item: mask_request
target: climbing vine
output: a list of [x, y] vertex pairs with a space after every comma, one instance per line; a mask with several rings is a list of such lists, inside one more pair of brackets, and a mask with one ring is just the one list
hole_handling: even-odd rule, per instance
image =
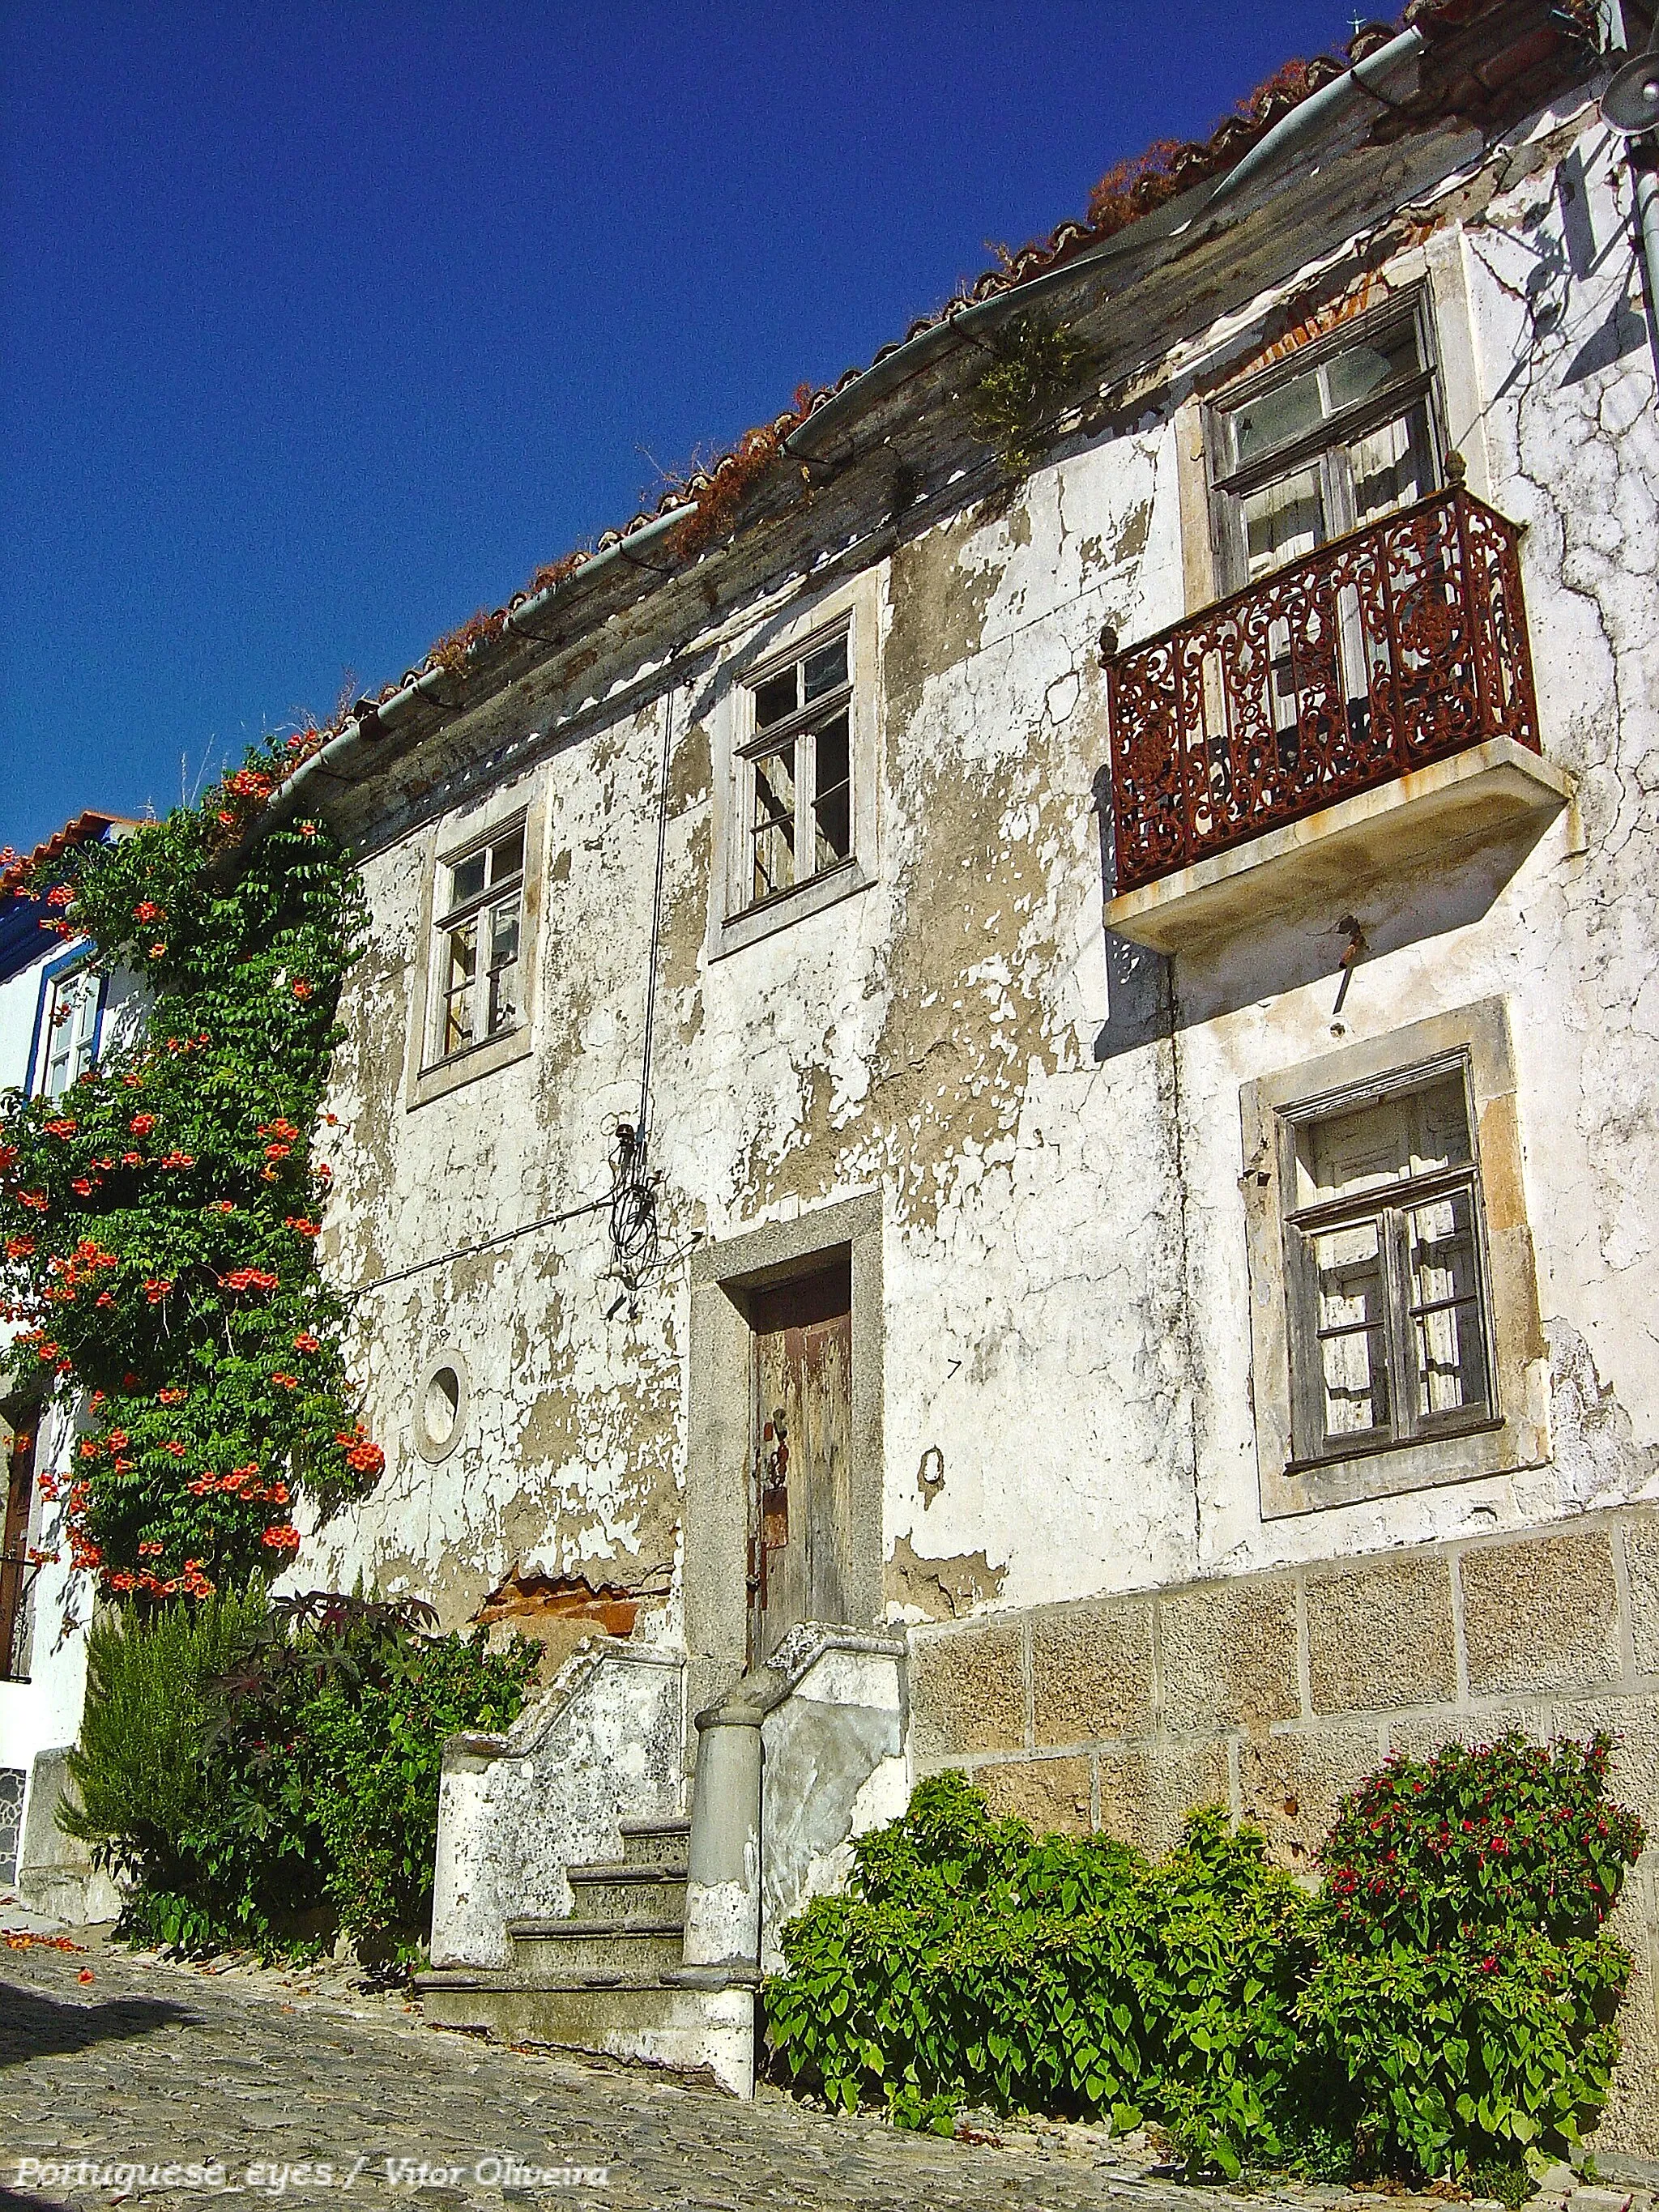
[[0, 1096], [0, 1315], [22, 1327], [13, 1371], [28, 1363], [60, 1399], [84, 1393], [85, 1423], [69, 1474], [41, 1478], [47, 1496], [59, 1498], [70, 1558], [113, 1590], [150, 1598], [209, 1591], [284, 1565], [298, 1548], [300, 1500], [319, 1514], [371, 1481], [384, 1459], [352, 1413], [343, 1359], [343, 1307], [315, 1269], [315, 1241], [331, 1170], [316, 1152], [341, 981], [361, 945], [364, 913], [356, 876], [325, 825], [311, 818], [262, 829], [259, 818], [281, 778], [320, 741], [310, 732], [259, 749], [201, 799], [112, 843], [88, 844], [0, 875], [0, 886], [44, 898], [46, 928], [90, 942], [93, 969], [136, 977], [145, 1005], [142, 1032], [55, 1098]]

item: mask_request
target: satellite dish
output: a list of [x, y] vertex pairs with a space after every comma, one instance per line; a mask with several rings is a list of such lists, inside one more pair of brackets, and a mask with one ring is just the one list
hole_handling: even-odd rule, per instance
[[1659, 51], [1638, 54], [1621, 65], [1609, 82], [1600, 104], [1602, 118], [1613, 130], [1626, 137], [1639, 136], [1659, 126]]

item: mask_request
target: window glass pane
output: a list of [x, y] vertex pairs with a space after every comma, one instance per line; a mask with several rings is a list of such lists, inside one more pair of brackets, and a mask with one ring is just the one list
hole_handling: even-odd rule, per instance
[[492, 884], [499, 883], [510, 876], [521, 873], [524, 864], [525, 832], [521, 825], [507, 837], [496, 843], [491, 849], [489, 878]]
[[851, 843], [848, 718], [843, 712], [817, 733], [814, 811], [816, 830], [814, 869], [818, 872], [849, 856]]
[[1406, 1102], [1411, 1111], [1411, 1172], [1419, 1174], [1468, 1164], [1472, 1158], [1466, 1095], [1462, 1076], [1453, 1076], [1418, 1093]]
[[806, 703], [847, 682], [847, 638], [844, 635], [806, 656], [803, 665], [804, 699]]
[[473, 983], [477, 970], [477, 921], [476, 915], [449, 933], [444, 991], [443, 1053], [449, 1054], [472, 1042]]
[[1407, 1217], [1411, 1310], [1419, 1372], [1419, 1417], [1449, 1414], [1486, 1404], [1486, 1393], [1485, 1354], [1471, 1194], [1461, 1191], [1409, 1211]]
[[1247, 495], [1242, 501], [1249, 579], [1253, 581], [1288, 562], [1313, 551], [1327, 535], [1321, 477], [1318, 465], [1312, 465]]
[[1372, 1219], [1319, 1234], [1310, 1239], [1316, 1277], [1324, 1431], [1327, 1437], [1364, 1437], [1388, 1431], [1390, 1423], [1386, 1338], [1384, 1278], [1378, 1222]]
[[457, 864], [451, 870], [451, 905], [459, 904], [481, 892], [484, 889], [487, 854], [480, 852]]
[[490, 941], [489, 963], [492, 970], [517, 959], [520, 933], [520, 908], [516, 898], [490, 910]]
[[1324, 416], [1317, 368], [1310, 368], [1262, 393], [1231, 416], [1235, 464], [1239, 465], [1260, 459], [1316, 428]]
[[1355, 525], [1359, 526], [1428, 495], [1433, 488], [1425, 406], [1420, 402], [1356, 440], [1348, 450], [1353, 489]]
[[1473, 1158], [1463, 1079], [1455, 1073], [1419, 1091], [1322, 1119], [1298, 1139], [1297, 1204], [1357, 1194], [1411, 1177], [1468, 1164]]
[[93, 1064], [99, 986], [96, 977], [82, 969], [55, 981], [51, 991], [44, 1043], [44, 1064], [39, 1078], [41, 1091], [50, 1097], [60, 1097]]
[[795, 711], [799, 702], [798, 682], [799, 666], [791, 666], [771, 678], [758, 686], [754, 694], [757, 729], [763, 729]]
[[1330, 360], [1326, 371], [1332, 412], [1360, 404], [1384, 390], [1389, 384], [1403, 380], [1417, 374], [1420, 367], [1415, 327], [1409, 321], [1378, 335], [1373, 341], [1347, 348]]
[[753, 896], [758, 900], [793, 884], [796, 879], [794, 846], [795, 808], [794, 748], [792, 744], [778, 753], [763, 756], [753, 763], [755, 805], [753, 820], [754, 866]]

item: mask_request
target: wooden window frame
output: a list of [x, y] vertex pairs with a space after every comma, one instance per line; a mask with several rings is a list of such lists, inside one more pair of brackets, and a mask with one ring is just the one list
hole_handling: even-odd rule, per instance
[[[850, 611], [767, 661], [744, 680], [742, 712], [746, 734], [738, 749], [740, 822], [746, 849], [744, 883], [748, 894], [738, 910], [747, 915], [786, 900], [811, 884], [854, 866], [856, 861], [858, 772], [854, 711], [854, 665]], [[765, 826], [757, 822], [758, 763], [789, 748], [793, 756], [793, 849], [798, 862], [804, 850], [817, 854], [818, 739], [838, 720], [845, 720], [847, 750], [847, 851], [824, 865], [795, 874], [791, 883], [757, 894], [754, 888], [760, 865], [754, 851]], [[761, 731], [757, 726], [757, 698], [765, 686], [792, 668], [801, 672], [797, 696], [805, 693], [805, 663], [839, 641], [845, 642], [845, 679]]]
[[[1249, 1364], [1248, 1421], [1254, 1430], [1264, 1522], [1547, 1467], [1551, 1456], [1550, 1363], [1526, 1203], [1518, 1079], [1507, 1003], [1501, 996], [1450, 1008], [1373, 1037], [1353, 1040], [1243, 1084], [1240, 1091], [1241, 1194], [1248, 1279]], [[1291, 1401], [1292, 1340], [1298, 1298], [1285, 1226], [1300, 1195], [1294, 1177], [1298, 1122], [1432, 1081], [1462, 1066], [1472, 1164], [1480, 1172], [1479, 1251], [1484, 1290], [1489, 1417], [1430, 1428], [1370, 1449], [1357, 1442], [1327, 1457], [1304, 1454], [1309, 1424]]]
[[[1292, 1189], [1297, 1138], [1317, 1125], [1388, 1101], [1419, 1094], [1455, 1076], [1461, 1087], [1470, 1149], [1469, 1161], [1350, 1195], [1285, 1208], [1283, 1217], [1293, 1448], [1288, 1471], [1407, 1447], [1441, 1436], [1498, 1428], [1502, 1420], [1492, 1322], [1491, 1279], [1468, 1054], [1462, 1052], [1401, 1071], [1396, 1077], [1310, 1099], [1279, 1116], [1282, 1191]], [[1460, 1194], [1469, 1200], [1484, 1393], [1480, 1401], [1447, 1413], [1424, 1415], [1419, 1410], [1420, 1381], [1406, 1246], [1406, 1216], [1419, 1207]], [[1310, 1248], [1316, 1235], [1372, 1223], [1376, 1223], [1384, 1291], [1383, 1330], [1389, 1380], [1389, 1421], [1372, 1432], [1333, 1432], [1324, 1417], [1317, 1279]]]
[[[457, 820], [433, 825], [424, 850], [419, 921], [410, 968], [404, 1055], [405, 1109], [412, 1111], [529, 1056], [536, 1033], [543, 903], [546, 882], [547, 800], [540, 781], [519, 778]], [[449, 928], [465, 917], [474, 899], [458, 900], [451, 895], [451, 871], [480, 851], [511, 837], [522, 824], [524, 842], [519, 921], [517, 1010], [514, 1023], [445, 1055], [442, 1051]], [[485, 884], [475, 898], [485, 907], [505, 889], [505, 878], [499, 887]]]
[[[1204, 409], [1204, 448], [1218, 595], [1243, 588], [1250, 582], [1243, 503], [1252, 492], [1316, 463], [1320, 470], [1322, 507], [1328, 526], [1319, 543], [1327, 544], [1357, 526], [1346, 459], [1355, 441], [1421, 400], [1427, 424], [1428, 496], [1444, 486], [1447, 447], [1439, 353], [1428, 289], [1421, 284], [1304, 344], [1210, 400]], [[1415, 339], [1419, 366], [1416, 374], [1322, 419], [1316, 426], [1258, 459], [1239, 465], [1231, 459], [1227, 428], [1232, 418], [1261, 396], [1311, 371], [1324, 372], [1335, 357], [1356, 346], [1370, 344], [1409, 324]]]
[[[434, 920], [431, 1028], [428, 1069], [448, 1066], [518, 1030], [526, 1020], [522, 975], [526, 963], [526, 890], [528, 875], [528, 811], [523, 811], [440, 860], [439, 876], [448, 880], [452, 902]], [[452, 939], [470, 923], [478, 924], [512, 903], [517, 937], [512, 961], [495, 964], [477, 964], [470, 981], [459, 990], [449, 984]], [[447, 1044], [453, 1003], [464, 991], [487, 991], [493, 1006], [497, 976], [510, 966], [520, 971], [511, 1018], [489, 1026], [456, 1046]], [[482, 854], [486, 859], [485, 879], [478, 890], [458, 901], [453, 898], [454, 878], [462, 867]], [[489, 872], [496, 848], [517, 834], [520, 839], [520, 866], [501, 880], [492, 879]]]
[[[880, 791], [884, 716], [881, 650], [884, 569], [878, 564], [848, 575], [802, 603], [778, 606], [723, 649], [714, 681], [709, 729], [714, 792], [708, 957], [719, 962], [794, 930], [867, 891], [879, 878]], [[757, 901], [752, 830], [756, 810], [753, 763], [783, 739], [789, 730], [821, 726], [842, 712], [848, 720], [847, 855]], [[768, 682], [844, 635], [847, 640], [846, 683], [762, 730], [757, 728], [756, 696]], [[811, 826], [815, 761], [800, 763], [794, 819]]]

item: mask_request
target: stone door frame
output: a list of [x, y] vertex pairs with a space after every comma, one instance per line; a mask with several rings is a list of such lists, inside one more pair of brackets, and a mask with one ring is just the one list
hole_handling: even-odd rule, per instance
[[[854, 1535], [849, 1609], [860, 1617], [842, 1626], [869, 1628], [879, 1624], [884, 1612], [882, 1198], [874, 1190], [702, 1246], [691, 1261], [688, 1448], [684, 1522], [684, 1579], [690, 1717], [722, 1693], [744, 1668], [748, 1632], [747, 1568], [752, 1379], [748, 1293], [805, 1273], [850, 1249], [852, 1334], [851, 1503]], [[687, 1763], [695, 1754], [695, 1729], [688, 1729]]]

